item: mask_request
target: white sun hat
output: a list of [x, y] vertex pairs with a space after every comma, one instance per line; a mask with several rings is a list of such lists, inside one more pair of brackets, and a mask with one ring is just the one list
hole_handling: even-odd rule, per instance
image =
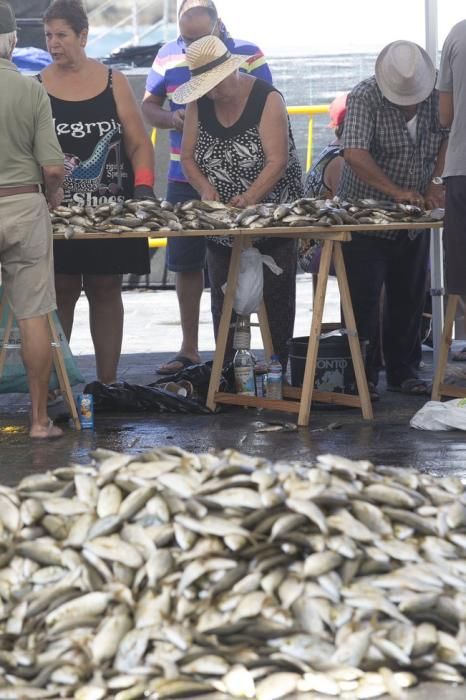
[[203, 96], [216, 86], [244, 63], [247, 59], [252, 58], [248, 55], [232, 54], [224, 43], [214, 35], [208, 35], [195, 41], [186, 48], [186, 57], [191, 73], [191, 79], [177, 88], [172, 97], [173, 102], [177, 104], [185, 104], [194, 101]]
[[436, 72], [434, 64], [425, 50], [414, 42], [399, 40], [387, 45], [380, 53], [376, 61], [375, 70], [376, 81], [382, 93], [390, 102], [402, 106], [418, 104], [428, 98], [434, 88], [436, 79]]

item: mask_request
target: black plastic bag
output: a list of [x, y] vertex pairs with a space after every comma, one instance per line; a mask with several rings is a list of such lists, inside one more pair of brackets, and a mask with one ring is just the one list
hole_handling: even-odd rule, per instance
[[[206, 403], [212, 367], [212, 362], [206, 362], [208, 363], [192, 365], [182, 369], [175, 374], [165, 376], [148, 386], [155, 387], [167, 383], [167, 381], [177, 383], [181, 381], [187, 381], [191, 383], [193, 387], [193, 398], [204, 404]], [[220, 391], [224, 392], [235, 391], [234, 384], [234, 376], [232, 372], [232, 365], [223, 369], [220, 384]]]
[[[143, 412], [157, 412], [210, 414], [212, 412], [205, 405], [211, 373], [211, 364], [199, 364], [186, 368], [174, 375], [166, 377], [146, 386], [121, 382], [107, 385], [97, 381], [88, 384], [84, 389], [84, 393], [92, 393], [94, 400], [94, 408], [96, 412], [128, 411]], [[164, 389], [163, 386], [176, 384], [183, 381], [191, 383], [192, 392], [190, 397], [175, 394]], [[221, 391], [231, 391], [231, 384], [223, 375], [220, 387]]]
[[95, 381], [85, 386], [84, 393], [92, 393], [94, 400], [94, 408], [96, 412], [127, 411], [160, 413], [164, 412], [177, 413], [202, 413], [207, 414], [212, 412], [206, 406], [196, 400], [174, 394], [156, 386], [145, 386], [124, 382], [108, 385]]

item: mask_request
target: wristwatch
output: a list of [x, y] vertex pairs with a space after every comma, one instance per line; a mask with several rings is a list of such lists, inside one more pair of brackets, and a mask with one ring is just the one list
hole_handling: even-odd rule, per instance
[[431, 181], [433, 185], [444, 185], [443, 178], [439, 176], [434, 176]]

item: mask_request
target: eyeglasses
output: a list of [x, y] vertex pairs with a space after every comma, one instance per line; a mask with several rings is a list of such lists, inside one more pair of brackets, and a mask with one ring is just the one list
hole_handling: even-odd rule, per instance
[[212, 36], [216, 30], [218, 26], [218, 18], [214, 23], [214, 24], [210, 33], [198, 37], [192, 38], [186, 38], [182, 36], [181, 37], [184, 43], [185, 47], [182, 52], [185, 53], [185, 48], [189, 47], [191, 44], [200, 39], [208, 36]]

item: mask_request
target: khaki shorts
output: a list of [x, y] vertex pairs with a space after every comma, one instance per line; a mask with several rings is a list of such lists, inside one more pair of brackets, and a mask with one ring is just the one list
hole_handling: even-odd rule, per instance
[[51, 222], [46, 201], [40, 192], [0, 197], [0, 259], [2, 271], [2, 283], [7, 301], [16, 318], [21, 320], [45, 315], [56, 308], [53, 268], [53, 246]]

